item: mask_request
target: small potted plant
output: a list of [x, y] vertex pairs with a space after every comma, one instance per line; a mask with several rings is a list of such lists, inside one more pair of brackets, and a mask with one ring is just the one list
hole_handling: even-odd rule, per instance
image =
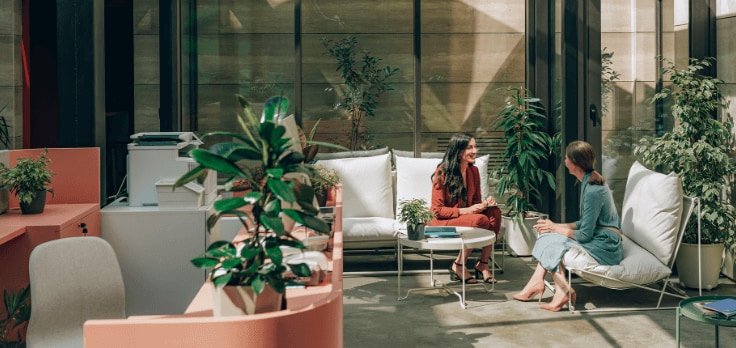
[[0, 313], [0, 330], [3, 330], [0, 334], [0, 347], [25, 347], [25, 343], [23, 335], [21, 335], [28, 323], [30, 316], [31, 307], [30, 298], [30, 286], [27, 286], [15, 292], [4, 290], [4, 297], [5, 311]]
[[399, 221], [406, 224], [407, 228], [408, 238], [411, 240], [418, 240], [423, 238], [426, 223], [432, 219], [433, 215], [429, 209], [426, 200], [422, 198], [413, 198], [415, 199], [400, 200], [400, 206]]
[[[268, 101], [264, 104], [263, 115], [259, 121], [250, 104], [241, 96], [237, 97], [244, 113], [238, 116], [242, 132], [213, 132], [203, 135], [202, 140], [214, 135], [231, 137], [234, 141], [217, 143], [207, 149], [194, 149], [189, 154], [200, 165], [186, 173], [175, 182], [174, 187], [182, 186], [213, 171], [228, 178], [225, 187], [229, 192], [246, 186], [249, 190], [242, 196], [217, 200], [214, 204], [215, 213], [208, 221], [208, 229], [212, 228], [223, 215], [237, 216], [248, 234], [242, 242], [218, 241], [211, 243], [203, 254], [190, 261], [197, 267], [207, 270], [209, 279], [214, 286], [215, 315], [251, 314], [284, 308], [283, 302], [287, 280], [283, 277], [287, 271], [281, 246], [304, 249], [304, 244], [292, 234], [282, 219], [286, 217], [319, 233], [329, 233], [330, 229], [327, 223], [318, 217], [319, 211], [313, 204], [315, 191], [308, 182], [309, 165], [304, 163], [304, 154], [293, 150], [292, 142], [300, 140], [285, 137], [286, 128], [278, 122], [288, 107], [288, 99], [281, 97], [275, 102]], [[311, 271], [305, 263], [289, 264], [290, 271], [298, 277], [311, 277]], [[229, 303], [254, 304], [245, 308], [235, 309]], [[274, 299], [263, 307], [257, 304], [268, 298]], [[256, 173], [263, 173], [263, 178], [255, 178]], [[332, 144], [319, 143], [320, 147]]]
[[51, 181], [51, 177], [55, 174], [48, 166], [52, 159], [47, 158], [48, 148], [41, 153], [37, 159], [27, 158], [21, 158], [17, 160], [17, 164], [12, 168], [0, 163], [0, 180], [14, 194], [18, 197], [22, 213], [25, 214], [35, 214], [42, 213], [44, 209], [46, 200], [46, 193], [50, 192], [53, 198], [54, 190], [50, 187]]
[[326, 202], [329, 190], [337, 185], [340, 181], [339, 177], [336, 170], [328, 168], [318, 164], [313, 165], [314, 173], [311, 178], [312, 187], [314, 188], [315, 194], [320, 207], [326, 206]]

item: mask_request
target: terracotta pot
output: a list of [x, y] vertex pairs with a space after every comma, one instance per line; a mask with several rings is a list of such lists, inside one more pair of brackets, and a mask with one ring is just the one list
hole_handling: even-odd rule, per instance
[[261, 294], [256, 296], [250, 286], [225, 286], [224, 288], [213, 288], [213, 316], [217, 317], [228, 316], [247, 315], [279, 311], [282, 307], [282, 299], [283, 295], [277, 292], [272, 287], [267, 286]]

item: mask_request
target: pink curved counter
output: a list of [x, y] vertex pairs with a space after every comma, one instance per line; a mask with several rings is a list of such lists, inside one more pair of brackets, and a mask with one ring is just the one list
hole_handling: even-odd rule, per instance
[[334, 347], [343, 347], [343, 251], [341, 217], [341, 198], [338, 192], [334, 230], [334, 242], [330, 252], [325, 253], [331, 257], [331, 271], [319, 286], [312, 286], [301, 289], [287, 289], [287, 309], [282, 311], [245, 316], [221, 317], [213, 317], [211, 308], [212, 298], [209, 284], [204, 284], [184, 314], [180, 315], [130, 317], [126, 319], [112, 320], [88, 320], [84, 326], [85, 348], [176, 347], [247, 347]]

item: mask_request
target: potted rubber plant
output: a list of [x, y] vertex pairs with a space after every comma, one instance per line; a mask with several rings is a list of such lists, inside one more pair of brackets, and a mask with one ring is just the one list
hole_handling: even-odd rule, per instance
[[[230, 191], [246, 190], [244, 195], [215, 201], [214, 206], [215, 214], [207, 220], [208, 230], [224, 215], [236, 216], [248, 233], [242, 244], [219, 240], [210, 244], [204, 253], [191, 260], [195, 266], [207, 270], [209, 279], [215, 288], [215, 311], [219, 300], [225, 302], [224, 298], [238, 298], [234, 301], [256, 304], [245, 309], [240, 313], [247, 314], [283, 309], [286, 282], [284, 275], [287, 269], [281, 247], [304, 248], [303, 243], [292, 235], [282, 219], [285, 216], [319, 233], [329, 233], [330, 229], [327, 223], [318, 217], [319, 209], [313, 205], [314, 191], [309, 181], [309, 172], [302, 153], [294, 150], [294, 143], [300, 140], [286, 135], [286, 128], [279, 122], [288, 107], [288, 100], [281, 96], [277, 102], [268, 101], [264, 106], [262, 117], [257, 119], [252, 107], [242, 95], [236, 96], [242, 108], [242, 115], [238, 115], [241, 132], [213, 132], [203, 135], [202, 140], [211, 136], [230, 137], [234, 141], [217, 143], [207, 149], [193, 149], [189, 154], [199, 165], [176, 180], [174, 187], [182, 186], [213, 171], [226, 177], [225, 190]], [[305, 263], [287, 264], [291, 272], [298, 277], [310, 277], [311, 271]], [[261, 308], [259, 302], [268, 298], [273, 300]], [[263, 178], [255, 178], [256, 173], [262, 173]], [[320, 142], [320, 146], [334, 146]]]
[[9, 167], [4, 164], [0, 164], [0, 182], [3, 182], [5, 186], [9, 188], [11, 193], [15, 194], [18, 198], [21, 210], [23, 214], [35, 214], [42, 213], [45, 207], [47, 192], [51, 193], [53, 198], [54, 192], [50, 185], [52, 176], [55, 174], [48, 166], [51, 160], [47, 155], [49, 149], [45, 149], [36, 159], [30, 158], [19, 158], [15, 166]]
[[423, 238], [425, 226], [427, 222], [431, 221], [433, 215], [429, 209], [426, 200], [422, 198], [414, 198], [400, 201], [399, 221], [406, 224], [407, 228], [408, 239], [413, 240], [418, 240]]
[[322, 37], [321, 42], [326, 49], [329, 56], [335, 59], [337, 66], [336, 70], [341, 72], [343, 82], [339, 106], [347, 112], [350, 123], [349, 148], [352, 151], [367, 147], [366, 117], [372, 117], [378, 104], [379, 99], [383, 93], [393, 89], [390, 79], [398, 73], [399, 69], [388, 66], [380, 66], [382, 59], [375, 56], [365, 49], [359, 50], [357, 37], [348, 36], [340, 40], [336, 41]]
[[507, 197], [503, 208], [509, 246], [516, 255], [523, 256], [530, 255], [536, 240], [537, 235], [532, 226], [543, 215], [535, 211], [537, 203], [541, 201], [541, 193], [543, 189], [548, 188], [553, 191], [557, 188], [554, 174], [544, 167], [556, 153], [559, 143], [559, 134], [550, 135], [547, 130], [547, 118], [538, 98], [534, 97], [530, 91], [522, 87], [511, 87], [506, 89], [507, 94], [504, 106], [499, 113], [496, 122], [491, 126], [492, 130], [502, 130], [502, 142], [506, 145], [501, 155], [502, 161], [492, 169], [492, 176], [496, 181], [496, 190], [499, 197]]
[[[706, 70], [715, 62], [715, 58], [696, 59], [692, 58], [687, 67], [677, 68], [672, 61], [667, 61], [662, 73], [672, 81], [672, 88], [664, 88], [650, 100], [671, 102], [670, 115], [674, 120], [673, 129], [657, 137], [644, 137], [634, 151], [643, 164], [666, 172], [673, 171], [682, 178], [684, 195], [699, 198], [701, 205], [700, 219], [690, 219], [677, 256], [676, 262], [680, 283], [686, 287], [711, 289], [717, 286], [724, 247], [732, 247], [734, 243], [734, 208], [730, 201], [730, 187], [729, 178], [734, 174], [734, 166], [731, 157], [735, 149], [732, 136], [733, 122], [719, 87], [725, 82], [707, 74]], [[702, 285], [698, 280], [698, 244], [702, 244]], [[700, 239], [698, 241], [698, 220], [700, 220]]]

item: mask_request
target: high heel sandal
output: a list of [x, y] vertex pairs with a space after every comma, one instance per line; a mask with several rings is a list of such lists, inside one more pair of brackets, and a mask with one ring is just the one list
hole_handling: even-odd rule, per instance
[[[569, 303], [574, 308], [576, 301], [576, 292], [571, 287], [564, 291], [560, 290], [556, 291], [554, 296], [551, 302], [541, 305], [540, 308], [551, 311], [555, 312], [560, 311], [563, 307]], [[559, 303], [556, 303], [555, 299], [558, 295], [557, 294], [558, 292], [562, 294], [563, 298]]]
[[[463, 281], [467, 284], [473, 284], [476, 282], [476, 278], [471, 275], [470, 277], [466, 278], [461, 278], [459, 274], [454, 271], [452, 265], [451, 265], [449, 269], [450, 277], [451, 281]], [[455, 262], [452, 263], [457, 266], [462, 268], [465, 265]]]
[[488, 261], [484, 262], [479, 259], [478, 259], [475, 266], [475, 278], [481, 280], [479, 279], [483, 279], [483, 282], [486, 283], [490, 284], [494, 284], [498, 281], [493, 277], [495, 276], [492, 275], [488, 277], [483, 277], [483, 271], [478, 268], [479, 264], [488, 264]]
[[533, 286], [530, 290], [528, 295], [522, 295], [522, 292], [511, 296], [516, 300], [524, 302], [528, 302], [534, 300], [535, 295], [539, 294], [538, 299], [538, 303], [541, 303], [542, 298], [545, 288], [544, 282], [537, 285]]

